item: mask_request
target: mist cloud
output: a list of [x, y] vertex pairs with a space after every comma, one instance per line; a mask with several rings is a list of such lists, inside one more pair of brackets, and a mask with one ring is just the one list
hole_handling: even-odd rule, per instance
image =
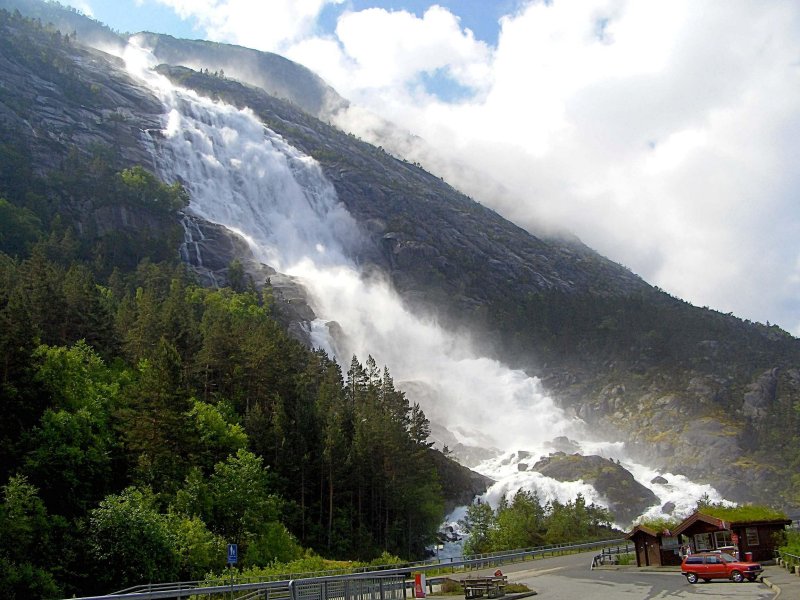
[[[429, 149], [406, 146], [405, 150], [478, 200], [532, 231], [567, 229], [594, 248], [678, 297], [753, 320], [774, 322], [800, 335], [800, 222], [797, 199], [800, 179], [795, 163], [800, 144], [800, 4], [787, 0], [705, 3], [675, 0], [645, 3], [620, 0], [528, 2], [500, 20], [497, 46], [478, 41], [451, 11], [434, 5], [419, 17], [409, 12], [378, 9], [340, 12], [335, 30], [321, 33], [319, 22], [326, 0], [251, 2], [244, 0], [160, 0], [204, 28], [210, 38], [282, 53], [314, 70], [359, 107], [347, 127], [366, 138], [376, 135], [375, 120], [362, 118], [368, 110], [425, 139]], [[436, 74], [469, 92], [458, 101], [443, 101], [425, 78]]]

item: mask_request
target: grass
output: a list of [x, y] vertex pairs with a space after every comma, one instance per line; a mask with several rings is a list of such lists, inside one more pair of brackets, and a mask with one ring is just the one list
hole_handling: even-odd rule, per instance
[[618, 560], [618, 565], [630, 565], [635, 563], [635, 556], [632, 552], [627, 554], [623, 554], [619, 555]]
[[763, 520], [768, 520], [787, 519], [786, 514], [778, 510], [766, 506], [750, 505], [746, 505], [734, 507], [718, 506], [702, 506], [699, 512], [712, 517], [733, 523]]

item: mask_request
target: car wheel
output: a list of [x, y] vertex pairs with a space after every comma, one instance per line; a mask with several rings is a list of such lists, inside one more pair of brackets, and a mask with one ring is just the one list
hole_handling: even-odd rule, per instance
[[744, 577], [742, 573], [739, 571], [734, 570], [731, 574], [731, 579], [735, 582], [740, 584], [743, 580], [744, 582]]
[[693, 584], [697, 583], [698, 579], [698, 578], [697, 574], [693, 573], [688, 573], [686, 576], [688, 583]]

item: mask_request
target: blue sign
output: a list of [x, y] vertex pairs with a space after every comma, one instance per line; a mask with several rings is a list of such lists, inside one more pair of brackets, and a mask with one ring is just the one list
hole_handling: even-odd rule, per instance
[[238, 560], [238, 548], [237, 544], [227, 544], [227, 564], [236, 564]]

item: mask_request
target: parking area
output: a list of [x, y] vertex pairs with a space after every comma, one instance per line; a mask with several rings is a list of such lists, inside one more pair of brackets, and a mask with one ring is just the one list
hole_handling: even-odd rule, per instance
[[637, 568], [622, 568], [613, 570], [599, 569], [589, 570], [592, 556], [584, 553], [506, 565], [502, 568], [510, 583], [524, 583], [537, 592], [537, 598], [544, 600], [649, 600], [662, 598], [677, 599], [755, 599], [766, 600], [775, 598], [775, 592], [764, 583], [758, 582], [735, 583], [727, 581], [713, 581], [709, 583], [689, 584], [679, 571], [641, 570]]

